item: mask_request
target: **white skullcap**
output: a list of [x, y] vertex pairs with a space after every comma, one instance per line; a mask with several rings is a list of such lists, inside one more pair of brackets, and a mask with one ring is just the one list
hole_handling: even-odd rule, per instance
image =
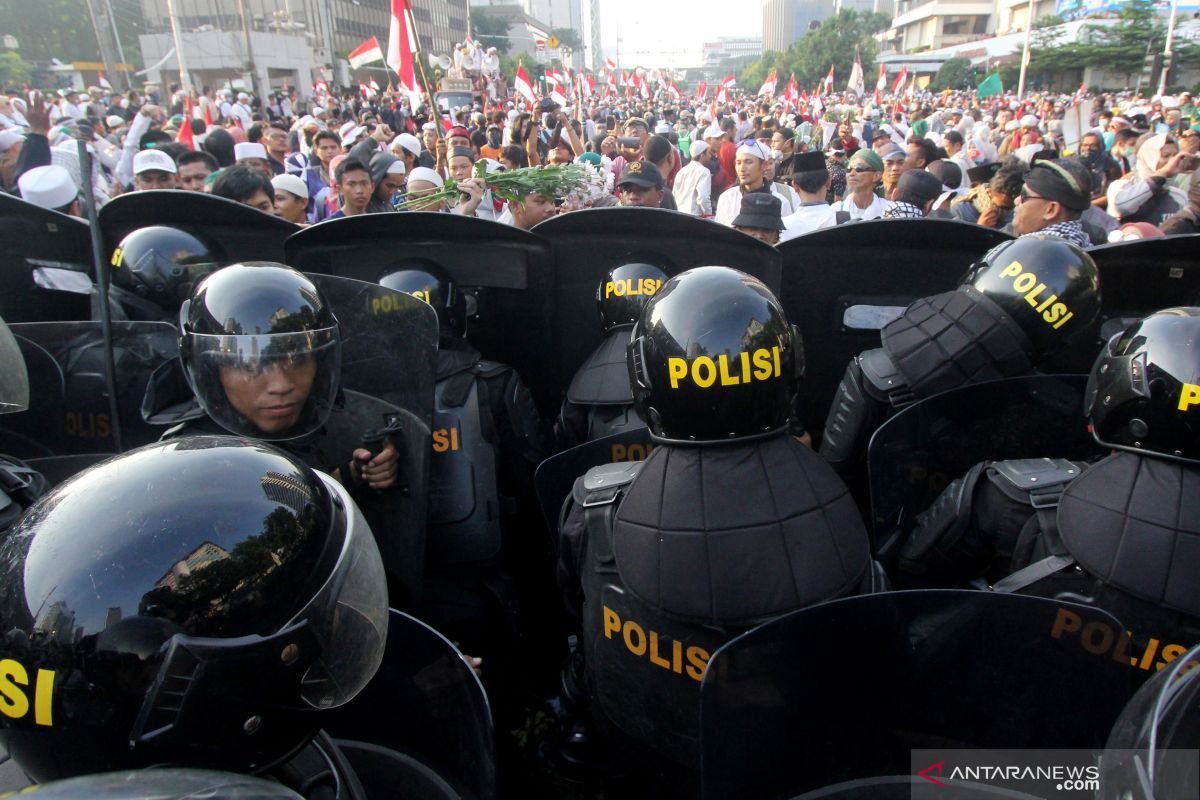
[[389, 164], [386, 170], [386, 174], [391, 174], [402, 175], [406, 173], [406, 168], [404, 162], [398, 159]]
[[146, 171], [155, 170], [166, 172], [172, 174], [177, 174], [177, 169], [174, 161], [167, 153], [154, 149], [149, 149], [138, 152], [135, 156], [133, 162], [133, 170], [135, 175]]
[[260, 143], [243, 142], [235, 144], [235, 160], [239, 161], [245, 159], [259, 159], [266, 160], [268, 157], [265, 147]]
[[297, 175], [284, 173], [273, 177], [271, 181], [273, 187], [278, 190], [286, 191], [296, 196], [308, 200], [309, 194], [307, 183]]
[[1009, 132], [1016, 131], [1020, 127], [1017, 120], [1009, 120], [1005, 125], [1005, 132]]
[[440, 174], [432, 169], [424, 167], [415, 167], [409, 175], [409, 184], [416, 180], [422, 180], [430, 182], [440, 188], [444, 186], [444, 181]]
[[111, 129], [120, 127], [125, 125], [126, 121], [120, 116], [114, 114], [112, 115], [108, 115], [105, 119], [106, 126]]
[[423, 148], [416, 136], [410, 133], [401, 133], [393, 139], [392, 145], [398, 144], [411, 155], [420, 155]]
[[1020, 127], [1027, 128], [1035, 128], [1039, 127], [1039, 120], [1033, 114], [1025, 114], [1020, 120]]
[[703, 132], [703, 138], [707, 139], [712, 138], [718, 138], [723, 136], [724, 132], [718, 125], [711, 125]]
[[60, 166], [51, 165], [32, 168], [21, 175], [18, 182], [21, 197], [31, 203], [45, 209], [57, 209], [67, 205], [78, 197], [79, 190], [68, 171]]
[[758, 158], [764, 161], [770, 159], [770, 151], [760, 142], [756, 140], [752, 140], [744, 142], [736, 148], [736, 156], [749, 155]]
[[654, 133], [657, 134], [663, 134], [671, 132], [671, 127], [668, 123], [664, 122], [660, 122], [655, 126]]
[[689, 149], [690, 157], [692, 160], [697, 158], [709, 149], [709, 144], [701, 139], [691, 142]]

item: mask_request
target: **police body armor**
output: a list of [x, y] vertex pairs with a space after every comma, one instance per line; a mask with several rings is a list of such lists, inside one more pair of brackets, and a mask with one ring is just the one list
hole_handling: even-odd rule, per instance
[[20, 517], [22, 513], [41, 497], [47, 487], [47, 481], [38, 471], [19, 461], [0, 455], [0, 534], [8, 530]]
[[1200, 600], [1194, 577], [1200, 569], [1200, 507], [1200, 471], [1191, 465], [1119, 451], [1089, 467], [1061, 459], [1026, 459], [975, 465], [964, 477], [952, 482], [931, 508], [919, 515], [915, 529], [901, 551], [901, 567], [909, 574], [961, 577], [972, 568], [985, 567], [989, 554], [994, 554], [1001, 578], [987, 581], [994, 590], [1065, 599], [1097, 606], [1117, 616], [1132, 634], [1132, 642], [1120, 643], [1133, 666], [1149, 671], [1174, 658], [1200, 639]]
[[710, 655], [736, 634], [788, 611], [842, 596], [882, 589], [885, 583], [871, 565], [863, 527], [845, 486], [817, 455], [786, 434], [757, 441], [712, 448], [658, 447], [645, 462], [611, 464], [594, 468], [576, 482], [571, 499], [582, 511], [586, 534], [578, 565], [584, 598], [582, 614], [586, 677], [598, 726], [634, 751], [658, 755], [657, 767], [686, 778], [698, 770], [698, 690]]
[[[500, 554], [502, 540], [501, 517], [506, 507], [498, 489], [496, 428], [488, 401], [487, 382], [507, 375], [511, 370], [507, 365], [472, 358], [469, 365], [438, 379], [436, 384], [427, 545], [427, 558], [431, 567], [491, 561]], [[446, 351], [439, 351], [441, 361]]]
[[610, 331], [572, 379], [562, 411], [563, 431], [572, 444], [578, 444], [607, 436], [646, 427], [634, 408], [626, 360], [626, 350], [629, 343], [630, 330], [627, 326]]

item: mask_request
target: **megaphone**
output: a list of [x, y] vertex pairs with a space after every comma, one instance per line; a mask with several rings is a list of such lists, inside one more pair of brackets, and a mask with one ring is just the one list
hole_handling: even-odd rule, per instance
[[427, 56], [431, 68], [440, 68], [445, 71], [450, 69], [452, 65], [452, 62], [450, 58], [446, 56], [439, 56], [431, 53]]

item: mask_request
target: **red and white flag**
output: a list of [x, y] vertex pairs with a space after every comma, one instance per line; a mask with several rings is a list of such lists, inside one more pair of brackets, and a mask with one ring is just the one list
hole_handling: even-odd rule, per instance
[[628, 87], [630, 84], [630, 80], [628, 75], [625, 71], [621, 71], [620, 76], [619, 85]]
[[369, 80], [369, 86], [372, 91], [372, 96], [377, 96], [380, 92], [380, 87], [376, 81], [372, 76]]
[[726, 89], [732, 88], [736, 86], [736, 82], [735, 77], [732, 73], [722, 80], [722, 84]]
[[678, 101], [682, 99], [682, 95], [680, 91], [675, 82], [671, 82], [668, 90], [670, 94], [674, 100]]
[[611, 72], [615, 72], [618, 67], [617, 63], [612, 57], [606, 59], [605, 64], [607, 69]]
[[773, 68], [758, 91], [757, 96], [763, 96], [772, 97], [775, 93], [777, 81], [777, 71]]
[[364, 98], [369, 100], [375, 96], [375, 91], [369, 86], [360, 81], [359, 84], [360, 93]]
[[834, 80], [834, 68], [832, 64], [829, 72], [824, 80], [823, 93], [827, 95], [832, 92]]
[[652, 93], [649, 80], [643, 78], [640, 83], [640, 88], [641, 94], [644, 99], [649, 99], [652, 97]]
[[703, 81], [698, 87], [697, 92], [697, 99], [704, 100], [707, 94], [708, 86], [707, 81]]
[[898, 93], [905, 84], [908, 78], [907, 68], [906, 66], [901, 68], [894, 82], [893, 82], [891, 90], [893, 94]]
[[519, 64], [514, 83], [514, 89], [532, 105], [537, 102], [537, 98], [528, 75], [524, 69], [523, 64]]
[[388, 49], [386, 63], [398, 75], [400, 83], [407, 92], [413, 92], [417, 85], [413, 59], [413, 54], [418, 48], [412, 16], [408, 0], [391, 0], [391, 17]]
[[1086, 97], [1087, 91], [1087, 87], [1086, 83], [1081, 83], [1081, 84], [1077, 91], [1073, 96], [1070, 103], [1072, 105], [1076, 105], [1082, 102]]
[[717, 103], [724, 104], [728, 102], [728, 94], [726, 85], [723, 83], [717, 88], [716, 99]]
[[193, 101], [190, 95], [186, 98], [186, 104], [184, 118], [181, 124], [178, 132], [176, 141], [186, 145], [190, 151], [195, 149], [195, 143], [194, 136], [191, 125], [191, 121], [194, 115], [193, 110]]
[[788, 102], [795, 106], [799, 99], [799, 88], [793, 73], [790, 77], [789, 81], [785, 89], [785, 96]]
[[384, 60], [384, 55], [376, 36], [372, 36], [361, 44], [346, 56], [352, 68], [357, 69], [362, 67], [367, 64]]

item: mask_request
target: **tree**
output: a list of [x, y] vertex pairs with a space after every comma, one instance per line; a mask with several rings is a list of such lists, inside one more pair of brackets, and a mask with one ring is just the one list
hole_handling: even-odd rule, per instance
[[470, 19], [472, 30], [476, 39], [485, 47], [495, 47], [499, 54], [506, 54], [510, 50], [511, 42], [507, 37], [510, 25], [508, 21], [485, 14], [479, 7], [470, 11]]
[[828, 18], [815, 30], [793, 44], [783, 53], [768, 51], [763, 57], [749, 65], [739, 75], [739, 84], [751, 90], [756, 88], [773, 68], [783, 81], [794, 72], [800, 86], [813, 87], [823, 78], [832, 64], [836, 77], [843, 83], [849, 77], [857, 47], [865, 77], [873, 74], [878, 47], [872, 35], [890, 25], [890, 17], [884, 13], [844, 10]]
[[573, 29], [569, 28], [556, 28], [551, 31], [551, 36], [559, 40], [560, 46], [564, 46], [574, 51], [581, 51], [584, 46], [579, 33]]
[[0, 0], [0, 18], [5, 19], [5, 33], [11, 34], [18, 40], [20, 53], [27, 61], [48, 61], [54, 57], [66, 62], [77, 60], [88, 61], [99, 61], [99, 46], [88, 14], [80, 0], [41, 0], [31, 3], [24, 0]]
[[31, 83], [33, 74], [33, 67], [15, 52], [6, 52], [0, 55], [0, 86], [21, 86]]
[[965, 58], [952, 58], [942, 64], [930, 83], [930, 88], [934, 90], [947, 89], [959, 90], [965, 88], [974, 88], [971, 79], [973, 71], [970, 60]]

